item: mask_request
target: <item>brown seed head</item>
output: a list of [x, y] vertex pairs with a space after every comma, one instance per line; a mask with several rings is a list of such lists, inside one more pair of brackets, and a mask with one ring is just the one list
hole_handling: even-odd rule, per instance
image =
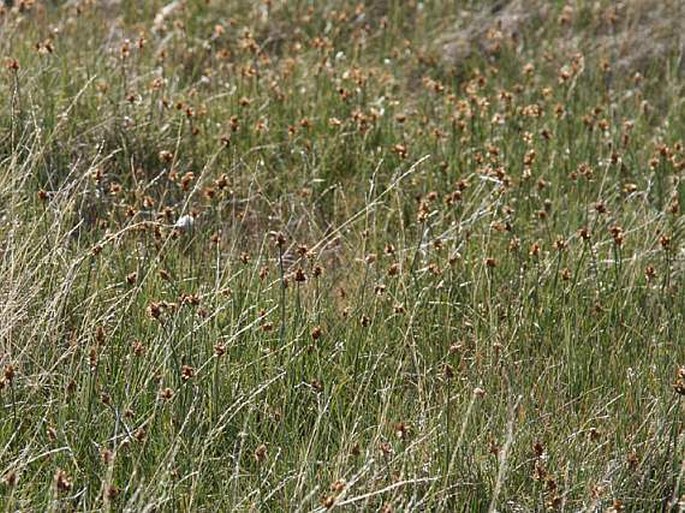
[[647, 265], [644, 272], [645, 277], [648, 282], [652, 281], [656, 276], [656, 269], [651, 265]]
[[128, 285], [132, 286], [136, 283], [137, 279], [137, 274], [136, 272], [132, 272], [126, 276], [126, 281], [128, 284]]
[[103, 404], [107, 406], [111, 406], [112, 404], [112, 399], [110, 394], [106, 392], [102, 392], [100, 395], [100, 399]]
[[184, 382], [186, 382], [193, 378], [195, 375], [195, 369], [191, 366], [187, 365], [183, 365], [181, 371], [181, 377]]
[[146, 427], [142, 426], [140, 427], [134, 431], [133, 435], [134, 439], [138, 442], [141, 443], [146, 440], [147, 436], [147, 432]]
[[394, 427], [395, 434], [397, 438], [404, 441], [408, 439], [410, 434], [410, 428], [406, 423], [402, 422], [397, 422]]
[[6, 486], [10, 488], [14, 487], [17, 483], [18, 481], [18, 477], [17, 473], [13, 470], [11, 470], [4, 475], [2, 479], [2, 483]]
[[106, 465], [109, 464], [112, 460], [113, 456], [113, 452], [108, 448], [103, 448], [100, 452], [101, 461]]
[[394, 511], [393, 507], [391, 503], [385, 503], [382, 508], [381, 507], [380, 513], [393, 513]]
[[13, 380], [15, 376], [15, 369], [13, 365], [11, 364], [7, 364], [4, 369], [4, 383], [11, 385]]
[[254, 453], [254, 456], [257, 463], [262, 463], [267, 459], [268, 455], [268, 450], [266, 445], [264, 444], [260, 444], [256, 449]]
[[294, 277], [294, 281], [298, 283], [303, 283], [307, 281], [307, 277], [304, 271], [301, 267], [299, 267], [295, 270]]
[[20, 69], [20, 65], [18, 60], [14, 58], [9, 58], [5, 60], [5, 68], [10, 71], [12, 72], [16, 72]]
[[682, 396], [685, 396], [685, 366], [682, 366], [677, 370], [676, 375], [676, 379], [673, 385], [673, 387], [676, 393]]
[[610, 226], [609, 230], [613, 238], [614, 242], [617, 246], [622, 246], [624, 239], [624, 232], [623, 228], [617, 225], [615, 225], [611, 227]]
[[390, 456], [394, 451], [392, 446], [389, 442], [385, 441], [384, 441], [380, 443], [379, 448], [380, 451], [383, 456]]
[[558, 236], [555, 241], [554, 244], [556, 250], [558, 251], [562, 251], [566, 248], [567, 244], [564, 238], [560, 236]]
[[320, 379], [316, 378], [315, 378], [310, 381], [310, 385], [315, 392], [319, 393], [323, 391], [324, 387], [323, 383]]
[[284, 248], [287, 241], [286, 236], [281, 232], [272, 232], [272, 235], [275, 243], [278, 248], [282, 249]]
[[214, 353], [217, 358], [218, 358], [224, 355], [226, 351], [226, 347], [224, 343], [220, 342], [217, 342], [214, 347]]
[[162, 306], [160, 303], [156, 302], [150, 302], [147, 308], [148, 315], [152, 318], [158, 320], [159, 320], [162, 314]]
[[632, 449], [627, 456], [626, 459], [629, 469], [634, 471], [638, 468], [639, 464], [639, 459], [636, 452]]
[[56, 490], [60, 493], [65, 493], [70, 491], [73, 485], [72, 481], [64, 470], [58, 469], [54, 477], [54, 481]]
[[535, 458], [540, 458], [543, 456], [544, 452], [544, 448], [543, 444], [539, 441], [535, 441], [533, 444], [533, 451]]
[[111, 501], [115, 500], [118, 496], [120, 492], [119, 488], [113, 485], [108, 485], [105, 490], [104, 493], [104, 498], [110, 501]]
[[161, 150], [158, 155], [158, 157], [163, 163], [168, 164], [172, 162], [173, 160], [173, 153], [167, 150]]

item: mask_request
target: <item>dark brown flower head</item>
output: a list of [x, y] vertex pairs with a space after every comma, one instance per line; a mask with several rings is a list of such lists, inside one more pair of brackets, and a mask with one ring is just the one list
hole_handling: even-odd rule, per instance
[[514, 236], [510, 239], [509, 243], [508, 248], [510, 252], [517, 252], [520, 248], [520, 244], [521, 242], [519, 237]]
[[624, 232], [623, 228], [617, 225], [610, 227], [609, 229], [615, 244], [618, 246], [622, 246], [624, 239]]
[[112, 399], [110, 394], [106, 392], [102, 392], [100, 395], [100, 399], [103, 404], [107, 406], [111, 406], [112, 404]]
[[112, 501], [116, 499], [119, 495], [120, 491], [118, 487], [114, 485], [107, 485], [106, 488], [103, 493], [104, 493], [104, 498], [107, 500]]
[[336, 499], [335, 495], [328, 495], [321, 500], [321, 504], [323, 508], [327, 509], [327, 510], [332, 508], [335, 504], [335, 499]]
[[393, 503], [387, 502], [382, 507], [380, 511], [380, 513], [393, 513], [394, 511], [392, 504]]
[[295, 270], [294, 277], [294, 281], [298, 283], [302, 283], [307, 281], [307, 277], [304, 271], [301, 267], [299, 267]]
[[280, 232], [272, 232], [272, 236], [275, 243], [278, 248], [283, 249], [284, 249], [285, 246], [287, 241], [285, 234], [284, 233], [279, 231]]
[[179, 303], [183, 306], [187, 305], [195, 307], [199, 305], [201, 301], [200, 297], [196, 294], [190, 294], [182, 293], [179, 297]]
[[59, 468], [55, 474], [54, 479], [55, 487], [58, 493], [64, 493], [68, 492], [72, 489], [73, 483], [65, 471]]
[[388, 276], [397, 276], [400, 272], [400, 267], [399, 263], [396, 262], [391, 264], [388, 268], [387, 272]]
[[330, 489], [333, 493], [338, 494], [340, 493], [346, 488], [347, 484], [345, 480], [346, 479], [340, 478], [342, 479], [338, 479], [330, 485]]
[[181, 371], [181, 377], [184, 382], [186, 382], [193, 378], [195, 375], [195, 369], [191, 366], [187, 365], [183, 365]]
[[685, 366], [682, 366], [677, 370], [676, 375], [676, 379], [673, 385], [673, 387], [676, 393], [682, 396], [685, 396]]
[[158, 302], [150, 302], [147, 308], [148, 315], [152, 318], [154, 319], [159, 320], [162, 314], [162, 305]]
[[656, 269], [651, 265], [647, 265], [644, 272], [645, 277], [648, 282], [651, 282], [656, 276]]
[[20, 69], [20, 65], [18, 60], [14, 58], [10, 58], [6, 59], [5, 64], [6, 69], [12, 72], [16, 72]]
[[640, 464], [639, 458], [635, 450], [631, 450], [628, 454], [626, 458], [626, 461], [630, 470], [635, 471], [639, 466], [639, 462]]
[[14, 379], [16, 374], [14, 366], [11, 364], [7, 364], [4, 369], [4, 375], [3, 377], [4, 383], [11, 385]]
[[405, 441], [409, 438], [410, 434], [410, 429], [409, 425], [403, 422], [399, 422], [394, 425], [394, 429], [396, 437], [401, 440]]
[[2, 483], [6, 486], [10, 488], [15, 487], [18, 481], [18, 476], [16, 472], [12, 470], [11, 470], [4, 475], [2, 479]]
[[103, 464], [108, 465], [112, 460], [113, 456], [113, 452], [108, 448], [102, 448], [100, 452], [100, 457]]
[[379, 446], [379, 450], [383, 456], [389, 456], [393, 454], [394, 450], [392, 446], [389, 442], [385, 441], [382, 441]]
[[262, 463], [267, 459], [268, 455], [268, 449], [266, 445], [264, 444], [260, 444], [256, 449], [254, 453], [254, 457], [257, 463]]
[[190, 188], [191, 183], [194, 181], [195, 177], [194, 173], [190, 171], [188, 172], [187, 172], [181, 177], [180, 182], [181, 187], [183, 191], [188, 191]]
[[599, 441], [602, 435], [602, 433], [599, 429], [595, 427], [591, 427], [588, 432], [588, 436], [590, 440], [594, 442]]
[[145, 427], [146, 426], [141, 426], [134, 431], [133, 434], [134, 439], [138, 442], [141, 443], [145, 441], [147, 437], [147, 431]]
[[168, 164], [172, 162], [174, 156], [172, 152], [165, 150], [161, 150], [158, 155], [159, 160], [166, 164]]
[[98, 352], [97, 347], [93, 346], [90, 347], [88, 361], [89, 359], [89, 367], [91, 371], [92, 372], [93, 372], [97, 369], [98, 361]]
[[539, 441], [535, 441], [533, 444], [533, 451], [535, 458], [541, 458], [544, 454], [545, 450], [543, 444]]
[[397, 144], [396, 144], [392, 147], [392, 151], [396, 154], [402, 159], [406, 159], [408, 155], [408, 150], [407, 145], [399, 143]]
[[126, 276], [126, 282], [131, 286], [135, 285], [137, 281], [137, 274], [136, 272], [132, 272]]

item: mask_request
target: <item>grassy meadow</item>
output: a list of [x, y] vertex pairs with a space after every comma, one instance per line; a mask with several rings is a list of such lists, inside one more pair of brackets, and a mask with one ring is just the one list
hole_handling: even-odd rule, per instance
[[0, 511], [120, 511], [389, 512], [685, 511], [685, 82], [685, 4], [678, 0], [584, 1], [220, 0], [13, 0], [0, 6]]

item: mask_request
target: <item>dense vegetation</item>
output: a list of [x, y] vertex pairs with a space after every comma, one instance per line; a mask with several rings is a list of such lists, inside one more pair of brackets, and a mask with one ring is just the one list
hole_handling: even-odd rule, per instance
[[5, 511], [592, 511], [682, 511], [685, 498], [685, 291], [683, 287], [685, 178], [684, 3], [677, 1], [571, 2], [261, 1], [13, 1], [0, 8], [0, 306], [0, 502]]

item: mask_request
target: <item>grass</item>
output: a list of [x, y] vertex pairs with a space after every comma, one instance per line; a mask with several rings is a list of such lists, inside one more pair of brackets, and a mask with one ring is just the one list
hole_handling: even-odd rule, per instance
[[0, 236], [0, 367], [0, 503], [5, 511], [323, 511], [682, 511], [685, 494], [685, 371], [682, 209], [685, 172], [682, 39], [676, 36], [683, 8], [678, 2], [642, 3], [400, 2], [212, 2], [43, 2], [22, 0], [0, 10]]

